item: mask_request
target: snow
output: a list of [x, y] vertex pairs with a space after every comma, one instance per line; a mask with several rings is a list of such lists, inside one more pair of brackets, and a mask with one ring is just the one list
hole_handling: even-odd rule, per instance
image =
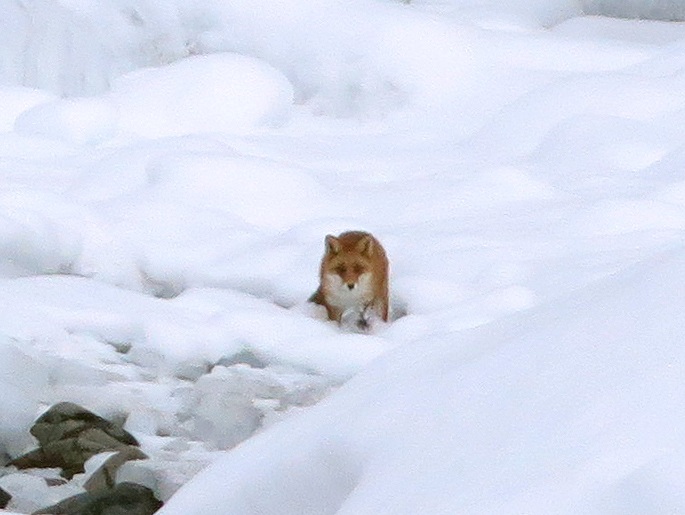
[[87, 99], [65, 100], [41, 104], [21, 114], [15, 122], [15, 130], [20, 134], [42, 136], [57, 139], [63, 138], [66, 142], [79, 144], [96, 143], [111, 137], [116, 129], [116, 111], [106, 103], [97, 100]]
[[[30, 424], [54, 402], [71, 401], [124, 425], [151, 459], [124, 464], [118, 477], [150, 486], [165, 503], [164, 515], [350, 513], [676, 513], [685, 511], [681, 405], [685, 394], [681, 290], [685, 284], [682, 238], [685, 225], [683, 29], [680, 3], [663, 1], [477, 0], [174, 1], [74, 0], [23, 2], [4, 0], [0, 31], [0, 270], [0, 465], [34, 447]], [[316, 288], [325, 235], [354, 229], [371, 231], [383, 244], [391, 261], [392, 321], [361, 334], [327, 321], [324, 310], [305, 301]], [[0, 487], [15, 495], [7, 510], [24, 514], [81, 491], [83, 476], [57, 488], [46, 485], [58, 472], [0, 468]]]
[[129, 73], [116, 80], [112, 88], [113, 101], [121, 117], [122, 130], [131, 132], [138, 136], [153, 138], [208, 132], [241, 132], [265, 125], [277, 126], [287, 121], [293, 98], [292, 86], [284, 75], [258, 60], [238, 55], [218, 54], [210, 56], [194, 56], [161, 68], [148, 68]]
[[[678, 337], [682, 330], [678, 315], [680, 306], [672, 301], [685, 285], [685, 266], [681, 244], [578, 292], [460, 335], [439, 334], [391, 352], [368, 367], [328, 401], [252, 440], [210, 467], [173, 498], [163, 513], [181, 513], [192, 509], [199, 513], [509, 513], [626, 513], [680, 512], [684, 508], [682, 495], [669, 484], [675, 479], [660, 466], [682, 452], [682, 427], [677, 407], [683, 402], [683, 350]], [[647, 493], [633, 498], [635, 483]]]

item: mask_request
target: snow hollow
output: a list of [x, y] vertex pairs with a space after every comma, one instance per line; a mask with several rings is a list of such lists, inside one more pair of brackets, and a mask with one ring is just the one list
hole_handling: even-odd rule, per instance
[[[685, 13], [678, 1], [314, 0], [251, 1], [5, 0], [0, 21], [0, 395], [0, 489], [11, 497], [0, 513], [31, 513], [87, 491], [106, 455], [97, 455], [67, 481], [56, 467], [19, 469], [10, 463], [39, 445], [30, 432], [36, 420], [58, 402], [72, 402], [123, 427], [147, 457], [123, 463], [113, 479], [149, 487], [167, 515], [436, 514], [685, 513], [684, 420], [678, 409], [685, 399], [684, 309], [685, 155]], [[390, 258], [393, 320], [365, 334], [340, 328], [306, 300], [316, 288], [325, 235], [354, 229], [370, 231], [382, 242]]]

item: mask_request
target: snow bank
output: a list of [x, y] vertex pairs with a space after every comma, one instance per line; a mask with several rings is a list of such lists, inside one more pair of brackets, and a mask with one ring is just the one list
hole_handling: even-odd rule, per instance
[[[103, 92], [119, 75], [142, 67], [163, 65], [196, 54], [234, 52], [262, 59], [285, 75], [293, 85], [298, 102], [308, 102], [315, 111], [345, 115], [387, 111], [409, 101], [432, 102], [430, 94], [465, 79], [469, 62], [468, 40], [452, 28], [431, 17], [410, 16], [402, 5], [329, 0], [322, 3], [274, 2], [242, 4], [209, 1], [195, 4], [148, 1], [132, 5], [125, 0], [103, 4], [93, 1], [31, 4], [26, 13], [15, 0], [6, 0], [8, 15], [3, 18], [6, 67], [0, 77], [0, 82], [38, 87], [61, 94], [80, 95]], [[152, 122], [147, 115], [153, 112], [158, 116], [163, 103], [187, 107], [176, 116], [192, 124], [213, 112], [191, 106], [208, 105], [202, 94], [220, 88], [214, 121], [236, 116], [241, 123], [265, 116], [272, 122], [283, 120], [283, 102], [288, 103], [289, 89], [282, 77], [262, 64], [234, 57], [233, 67], [226, 68], [227, 60], [196, 60], [164, 72], [147, 71], [148, 77], [130, 78], [116, 88], [138, 88], [137, 94], [127, 100], [135, 103], [124, 119], [134, 119], [148, 131], [174, 128], [178, 120]], [[187, 76], [178, 79], [179, 72], [202, 61], [206, 67], [194, 69], [195, 80], [187, 83]], [[426, 52], [432, 53], [433, 64], [429, 66], [425, 59]], [[242, 96], [252, 93], [247, 110]], [[181, 102], [178, 95], [191, 97]], [[200, 85], [209, 80], [215, 86]], [[264, 94], [266, 104], [257, 101]]]
[[[286, 75], [294, 86], [298, 101], [307, 101], [316, 111], [346, 115], [389, 110], [407, 102], [436, 102], [430, 95], [448, 83], [472, 87], [473, 57], [469, 49], [472, 37], [464, 27], [469, 22], [488, 29], [526, 30], [551, 26], [582, 13], [667, 20], [683, 19], [683, 8], [677, 2], [634, 0], [627, 2], [585, 0], [579, 4], [570, 0], [537, 0], [496, 2], [492, 0], [456, 0], [438, 3], [422, 0], [409, 3], [369, 3], [356, 0], [329, 0], [317, 3], [285, 2], [194, 2], [146, 0], [134, 4], [126, 0], [102, 3], [95, 0], [53, 2], [39, 1], [25, 5], [15, 0], [4, 0], [2, 26], [2, 68], [0, 83], [36, 87], [67, 95], [86, 95], [103, 92], [122, 74], [142, 67], [164, 65], [192, 55], [231, 51], [263, 59]], [[458, 31], [431, 15], [435, 11], [461, 21]]]
[[160, 159], [148, 168], [148, 179], [151, 193], [171, 203], [183, 199], [187, 202], [193, 201], [210, 209], [224, 212], [253, 226], [269, 229], [285, 229], [330, 209], [329, 195], [321, 185], [302, 170], [287, 168], [280, 164], [242, 156], [222, 155], [218, 153], [212, 156], [185, 154]]
[[[67, 0], [26, 4], [5, 0], [0, 38], [0, 84], [37, 84], [56, 93], [13, 86], [0, 89], [0, 350], [0, 388], [12, 417], [0, 421], [0, 459], [30, 447], [27, 426], [46, 404], [73, 401], [127, 426], [151, 460], [130, 465], [123, 476], [144, 481], [166, 500], [199, 469], [256, 432], [262, 436], [241, 446], [171, 501], [168, 511], [201, 511], [350, 513], [507, 511], [628, 512], [683, 511], [678, 420], [671, 416], [682, 399], [678, 310], [684, 270], [678, 255], [657, 256], [666, 244], [679, 249], [685, 227], [683, 29], [673, 25], [581, 16], [578, 2], [540, 1], [367, 2], [362, 0], [189, 2]], [[351, 229], [371, 230], [384, 244], [392, 262], [393, 303], [399, 318], [367, 335], [344, 332], [304, 300], [315, 290], [324, 235]], [[13, 478], [29, 508], [32, 477]], [[362, 370], [362, 374], [317, 408], [312, 406]]]
[[[79, 98], [46, 102], [27, 110], [33, 100], [28, 92], [22, 97], [7, 97], [5, 102], [14, 104], [15, 128], [20, 134], [45, 136], [77, 144], [94, 144], [111, 139], [119, 129], [138, 136], [153, 138], [184, 135], [200, 132], [244, 132], [260, 127], [281, 125], [288, 120], [293, 96], [292, 87], [286, 78], [262, 62], [242, 56], [229, 54], [188, 58], [171, 65], [144, 69], [124, 75], [115, 81], [111, 96], [103, 98]], [[11, 109], [6, 118], [11, 119]]]
[[402, 347], [368, 368], [326, 403], [253, 439], [197, 476], [168, 503], [160, 513], [418, 513], [530, 512], [537, 513], [620, 512], [628, 508], [640, 513], [684, 510], [681, 467], [672, 467], [673, 455], [682, 456], [681, 432], [677, 412], [685, 397], [682, 375], [685, 355], [678, 335], [683, 332], [679, 304], [672, 301], [685, 286], [685, 261], [680, 247], [544, 308], [487, 326], [468, 335], [445, 334]]
[[45, 103], [32, 108], [23, 113], [16, 119], [15, 126], [16, 132], [27, 135], [38, 135], [58, 139], [65, 139], [68, 143], [83, 144], [95, 144], [112, 137], [117, 129], [117, 113], [113, 106], [107, 102], [100, 99], [73, 99]]
[[[335, 327], [305, 315], [276, 306], [267, 301], [230, 290], [189, 290], [174, 299], [156, 299], [140, 293], [124, 290], [85, 278], [57, 276], [4, 280], [0, 300], [3, 310], [0, 320], [6, 332], [24, 340], [45, 341], [39, 348], [44, 353], [73, 358], [81, 354], [84, 360], [105, 358], [102, 352], [118, 363], [124, 356], [116, 357], [116, 348], [126, 349], [127, 358], [142, 365], [160, 367], [160, 373], [182, 373], [195, 367], [201, 370], [244, 351], [254, 353], [267, 363], [289, 365], [339, 378], [346, 378], [387, 348], [383, 341], [339, 332]], [[26, 323], [33, 319], [41, 321], [33, 324]], [[72, 342], [74, 334], [82, 338]]]
[[512, 0], [450, 0], [442, 2], [436, 2], [429, 0], [410, 0], [410, 4], [429, 11], [437, 11], [459, 20], [466, 20], [488, 29], [511, 31], [528, 30], [542, 26], [550, 26], [570, 17], [580, 14], [580, 5], [572, 0], [524, 0], [520, 1]]
[[0, 83], [8, 85], [21, 85], [48, 90], [58, 94], [85, 95], [99, 93], [108, 89], [113, 78], [139, 67], [171, 62], [189, 54], [188, 45], [178, 6], [164, 2], [149, 1], [133, 3], [126, 1], [102, 2], [95, 0], [53, 2], [42, 0], [27, 3], [16, 0], [2, 0], [3, 17], [0, 21], [0, 60], [3, 64], [0, 76]]
[[3, 416], [0, 420], [0, 434], [3, 438], [0, 442], [0, 452], [5, 452], [13, 456], [22, 453], [32, 444], [32, 437], [28, 434], [28, 430], [32, 423], [39, 404], [40, 397], [43, 390], [48, 387], [49, 376], [47, 367], [42, 363], [40, 358], [32, 355], [21, 349], [21, 344], [4, 335], [0, 335], [0, 352], [4, 358], [0, 361], [0, 393], [3, 398]]
[[[216, 11], [221, 23], [212, 47], [255, 56], [268, 62], [286, 75], [294, 85], [297, 103], [306, 103], [315, 113], [324, 114], [369, 116], [394, 110], [408, 103], [439, 103], [446, 90], [460, 84], [471, 86], [469, 77], [472, 66], [469, 35], [432, 16], [424, 16], [398, 3], [370, 3], [358, 1], [327, 0], [319, 3], [283, 2], [238, 2], [216, 5]], [[425, 58], [431, 55], [431, 65]]]
[[72, 224], [77, 223], [82, 210], [72, 203], [66, 202], [54, 193], [45, 191], [16, 190], [8, 188], [0, 192], [2, 203], [1, 213], [3, 241], [0, 247], [0, 253], [4, 259], [5, 272], [21, 274], [41, 272], [62, 272], [70, 270], [79, 255], [81, 241]]
[[164, 67], [144, 69], [123, 76], [114, 83], [112, 90], [113, 101], [119, 110], [123, 129], [137, 135], [152, 138], [203, 132], [239, 132], [264, 126], [279, 126], [288, 120], [293, 94], [291, 85], [284, 76], [260, 61], [237, 55], [218, 55], [192, 57]]
[[46, 91], [21, 87], [9, 87], [0, 89], [0, 106], [2, 106], [2, 111], [0, 121], [0, 132], [8, 132], [13, 130], [16, 118], [23, 112], [35, 106], [55, 99], [55, 97]]
[[624, 18], [631, 18], [670, 21], [685, 21], [685, 7], [680, 2], [671, 0], [581, 0], [580, 3], [584, 12], [588, 14]]

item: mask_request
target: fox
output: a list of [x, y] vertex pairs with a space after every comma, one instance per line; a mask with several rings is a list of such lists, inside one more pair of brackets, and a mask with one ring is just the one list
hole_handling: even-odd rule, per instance
[[319, 277], [320, 281], [318, 289], [310, 296], [309, 301], [325, 307], [329, 319], [343, 325], [352, 317], [359, 328], [368, 330], [370, 318], [375, 316], [387, 323], [389, 307], [389, 262], [384, 249], [380, 242], [370, 233], [361, 231], [346, 231], [337, 236], [329, 235], [325, 236], [325, 251], [321, 261]]

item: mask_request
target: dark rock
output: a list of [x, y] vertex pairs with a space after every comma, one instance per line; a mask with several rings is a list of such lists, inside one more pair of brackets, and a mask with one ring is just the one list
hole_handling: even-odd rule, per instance
[[122, 428], [103, 418], [73, 403], [63, 402], [53, 406], [39, 418], [31, 429], [31, 434], [36, 437], [41, 445], [66, 438], [82, 432], [86, 428], [100, 430], [112, 438], [126, 445], [139, 445], [135, 438]]
[[71, 478], [74, 474], [84, 472], [83, 464], [91, 457], [104, 451], [119, 451], [138, 444], [134, 437], [123, 429], [91, 412], [73, 403], [64, 402], [54, 406], [39, 418], [31, 429], [31, 433], [37, 438], [40, 444], [39, 448], [15, 459], [9, 463], [20, 469], [33, 468], [61, 468], [65, 477]]
[[85, 462], [93, 456], [102, 452], [119, 450], [130, 447], [110, 438], [99, 430], [87, 430], [75, 437], [49, 443], [44, 447], [37, 449], [15, 459], [10, 463], [19, 469], [34, 468], [61, 468], [65, 477], [71, 478], [74, 474], [83, 472]]
[[156, 498], [151, 490], [143, 486], [132, 483], [121, 483], [112, 490], [96, 493], [86, 493], [68, 498], [53, 506], [37, 511], [32, 515], [151, 515], [161, 508], [163, 503]]
[[47, 485], [51, 487], [60, 486], [67, 484], [68, 482], [66, 479], [62, 478], [45, 478], [45, 481]]
[[0, 487], [0, 509], [4, 509], [7, 505], [11, 499], [11, 495], [2, 489]]
[[0, 444], [0, 467], [5, 467], [11, 460], [11, 458], [7, 453], [2, 444], [1, 442]]

